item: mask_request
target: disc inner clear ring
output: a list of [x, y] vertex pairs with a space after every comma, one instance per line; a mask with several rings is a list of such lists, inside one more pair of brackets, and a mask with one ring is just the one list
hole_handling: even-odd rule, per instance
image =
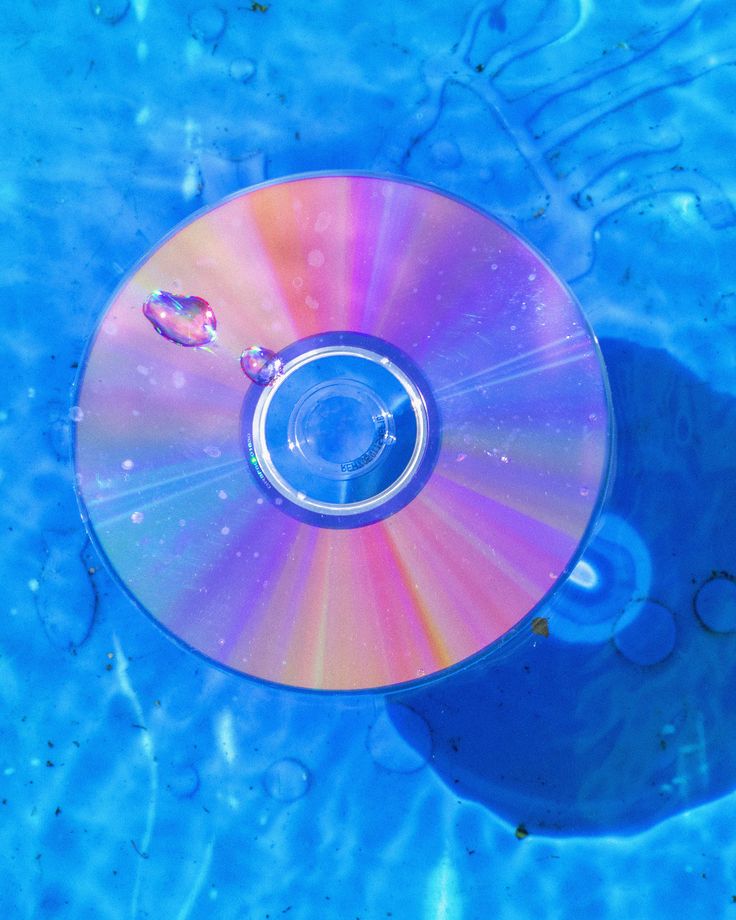
[[[375, 352], [354, 346], [327, 346], [301, 354], [285, 364], [283, 374], [264, 390], [255, 408], [252, 426], [252, 439], [254, 454], [264, 474], [272, 485], [286, 498], [297, 506], [323, 514], [344, 516], [373, 510], [383, 505], [403, 490], [417, 472], [426, 451], [428, 428], [427, 408], [421, 392], [409, 377], [390, 359]], [[414, 414], [416, 425], [416, 435], [414, 448], [408, 463], [401, 474], [385, 489], [375, 495], [360, 501], [345, 503], [326, 502], [311, 497], [302, 490], [296, 489], [279, 471], [269, 450], [266, 429], [269, 410], [280, 389], [296, 371], [311, 363], [328, 356], [335, 357], [345, 356], [357, 357], [379, 365], [394, 376], [409, 398]]]

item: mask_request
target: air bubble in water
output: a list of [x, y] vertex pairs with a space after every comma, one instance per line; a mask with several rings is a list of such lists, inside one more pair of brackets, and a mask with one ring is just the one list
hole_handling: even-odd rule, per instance
[[91, 12], [94, 17], [111, 25], [115, 25], [123, 19], [128, 13], [130, 6], [130, 0], [91, 0], [90, 5]]
[[160, 290], [152, 292], [143, 305], [143, 313], [160, 335], [172, 342], [187, 347], [195, 347], [209, 344], [215, 339], [217, 323], [215, 315], [206, 300], [196, 296], [184, 297]]
[[208, 5], [193, 11], [189, 17], [189, 24], [191, 33], [194, 38], [204, 43], [214, 43], [223, 36], [227, 26], [227, 12], [215, 5]]
[[240, 358], [240, 363], [243, 373], [254, 383], [260, 386], [267, 386], [273, 383], [275, 379], [283, 373], [283, 362], [279, 355], [268, 349], [255, 344], [244, 349]]
[[266, 771], [263, 778], [264, 787], [269, 796], [278, 801], [285, 802], [291, 802], [300, 798], [307, 792], [310, 782], [310, 774], [306, 767], [299, 760], [292, 758], [286, 758], [273, 763]]
[[256, 71], [256, 65], [254, 61], [249, 58], [240, 58], [233, 61], [230, 66], [229, 71], [231, 78], [237, 82], [242, 83], [246, 83], [252, 80]]

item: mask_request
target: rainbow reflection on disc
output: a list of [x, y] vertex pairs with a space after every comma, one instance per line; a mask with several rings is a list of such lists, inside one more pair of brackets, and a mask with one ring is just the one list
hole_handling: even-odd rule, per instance
[[[386, 688], [434, 675], [483, 651], [533, 611], [574, 564], [600, 505], [609, 467], [611, 422], [606, 376], [597, 344], [575, 300], [538, 254], [501, 224], [457, 199], [413, 183], [364, 175], [317, 175], [280, 181], [249, 189], [192, 218], [161, 243], [116, 291], [90, 344], [76, 396], [75, 457], [79, 497], [93, 540], [133, 599], [175, 638], [222, 666], [269, 682], [330, 691]], [[217, 343], [211, 348], [179, 348], [154, 333], [140, 310], [147, 297], [158, 289], [208, 301], [217, 315]], [[244, 347], [255, 342], [280, 353], [285, 371], [269, 388], [250, 386], [238, 364]]]

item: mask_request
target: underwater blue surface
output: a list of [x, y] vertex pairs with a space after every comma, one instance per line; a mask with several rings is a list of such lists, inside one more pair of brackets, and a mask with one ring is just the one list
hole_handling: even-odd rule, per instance
[[[488, 918], [716, 918], [736, 915], [736, 377], [736, 67], [736, 9], [727, 0], [614, 2], [591, 0], [509, 0], [493, 3], [284, 2], [212, 4], [149, 0], [27, 1], [0, 7], [3, 88], [0, 98], [0, 280], [3, 300], [0, 465], [2, 533], [0, 631], [0, 916], [16, 918], [233, 918], [461, 920]], [[244, 185], [297, 172], [342, 168], [388, 171], [435, 184], [495, 213], [539, 248], [572, 286], [599, 336], [609, 369], [618, 426], [616, 473], [600, 527], [573, 576], [545, 611], [549, 635], [522, 628], [470, 669], [389, 698], [299, 695], [222, 673], [171, 643], [125, 599], [90, 547], [76, 505], [69, 454], [71, 389], [84, 345], [119, 278], [181, 219]]]

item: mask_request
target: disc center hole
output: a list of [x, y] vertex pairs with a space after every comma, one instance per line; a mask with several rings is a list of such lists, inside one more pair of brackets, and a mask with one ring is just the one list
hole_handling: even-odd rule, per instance
[[303, 439], [310, 451], [327, 461], [338, 464], [353, 460], [368, 451], [377, 439], [382, 439], [387, 428], [382, 416], [371, 413], [371, 406], [351, 395], [329, 394], [315, 402], [305, 417], [303, 425]]

